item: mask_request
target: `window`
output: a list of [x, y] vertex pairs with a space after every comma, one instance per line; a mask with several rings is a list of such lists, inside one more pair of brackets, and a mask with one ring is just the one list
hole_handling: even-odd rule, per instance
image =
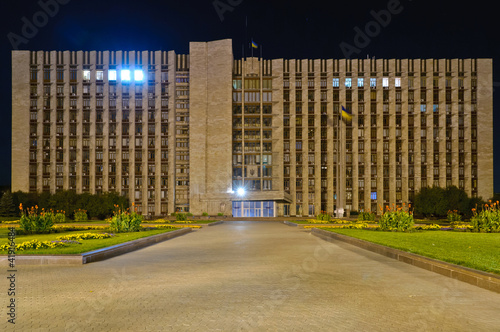
[[376, 86], [376, 78], [370, 78], [370, 87], [375, 88]]
[[346, 78], [345, 81], [345, 85], [347, 88], [351, 88], [352, 86], [352, 82], [351, 78]]
[[111, 81], [116, 81], [117, 77], [117, 73], [116, 70], [109, 70], [108, 73], [108, 80]]
[[384, 77], [382, 80], [382, 84], [384, 88], [388, 88], [389, 86], [389, 79], [388, 77]]
[[339, 87], [339, 78], [333, 78], [333, 87]]
[[96, 70], [96, 80], [101, 81], [103, 80], [104, 74], [102, 70], [98, 70], [97, 72]]
[[83, 80], [85, 81], [89, 81], [90, 79], [90, 70], [83, 70]]
[[144, 75], [143, 71], [139, 69], [136, 69], [134, 72], [134, 80], [137, 81], [143, 81]]
[[358, 87], [363, 87], [364, 85], [364, 79], [362, 78], [358, 78]]
[[130, 70], [126, 69], [122, 69], [124, 70], [121, 70], [121, 80], [124, 81], [130, 81], [131, 79], [131, 77]]

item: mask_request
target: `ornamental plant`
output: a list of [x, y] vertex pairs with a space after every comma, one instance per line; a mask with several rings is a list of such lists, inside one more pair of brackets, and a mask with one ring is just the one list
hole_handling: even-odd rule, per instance
[[[393, 231], [406, 231], [410, 229], [414, 224], [413, 216], [411, 211], [406, 210], [404, 202], [402, 207], [394, 206], [391, 208], [387, 205], [385, 213], [381, 205], [380, 208], [383, 213], [379, 221], [380, 230]], [[410, 208], [410, 206], [407, 207]]]
[[316, 216], [316, 220], [319, 221], [324, 221], [324, 223], [326, 223], [330, 222], [331, 218], [330, 214], [326, 213], [325, 211], [321, 211], [321, 213]]
[[359, 212], [357, 220], [360, 221], [375, 221], [375, 213], [367, 212]]
[[475, 232], [500, 232], [500, 210], [499, 201], [492, 203], [490, 199], [489, 203], [484, 204], [484, 206], [480, 212], [477, 209], [477, 207], [472, 209], [473, 215], [470, 220], [470, 224]]
[[57, 237], [56, 239], [59, 240], [81, 240], [98, 239], [102, 239], [109, 238], [115, 236], [114, 234], [106, 233], [80, 233], [76, 234], [71, 234]]
[[[65, 247], [71, 244], [81, 244], [76, 241], [48, 241], [30, 240], [32, 241], [27, 241], [16, 245], [16, 251], [32, 250], [43, 249], [49, 249], [54, 248]], [[5, 244], [0, 246], [0, 250], [7, 250], [10, 248], [9, 244]]]
[[458, 211], [459, 210], [449, 210], [447, 214], [447, 219], [450, 224], [456, 224], [462, 221], [462, 218]]
[[29, 209], [24, 210], [21, 202], [19, 206], [21, 215], [19, 223], [21, 229], [27, 234], [32, 234], [49, 233], [54, 223], [54, 213], [51, 211], [46, 211], [42, 208], [41, 212], [38, 211], [38, 206], [32, 207]]
[[61, 210], [62, 211], [57, 210], [54, 216], [54, 222], [57, 223], [64, 223], [66, 220], [65, 212]]
[[87, 212], [88, 211], [79, 209], [74, 211], [74, 220], [80, 222], [89, 220], [88, 219]]
[[181, 213], [177, 213], [175, 214], [176, 220], [177, 221], [186, 221], [187, 219], [187, 218], [186, 214]]
[[115, 205], [115, 209], [110, 225], [110, 229], [116, 233], [125, 232], [135, 232], [141, 230], [141, 225], [140, 225], [143, 220], [143, 216], [137, 213], [137, 209], [134, 207], [134, 203], [132, 203], [132, 210], [129, 209], [123, 210], [118, 207], [118, 205]]

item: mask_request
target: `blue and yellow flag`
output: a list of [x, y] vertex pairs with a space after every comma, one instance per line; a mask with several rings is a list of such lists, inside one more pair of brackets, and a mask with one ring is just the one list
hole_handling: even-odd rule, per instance
[[252, 40], [251, 44], [252, 48], [258, 48], [258, 45]]
[[347, 111], [344, 107], [345, 106], [340, 107], [342, 108], [341, 115], [344, 120], [348, 122], [350, 122], [352, 119], [352, 114]]

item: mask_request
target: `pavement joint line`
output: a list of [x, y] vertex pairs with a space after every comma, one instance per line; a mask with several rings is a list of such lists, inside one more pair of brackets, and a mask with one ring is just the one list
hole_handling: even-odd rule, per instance
[[328, 231], [317, 228], [310, 229], [312, 234], [326, 241], [331, 242], [338, 240], [381, 255], [436, 273], [454, 279], [494, 292], [500, 293], [500, 277], [494, 274], [442, 261], [437, 260], [416, 254], [411, 253], [367, 241]]

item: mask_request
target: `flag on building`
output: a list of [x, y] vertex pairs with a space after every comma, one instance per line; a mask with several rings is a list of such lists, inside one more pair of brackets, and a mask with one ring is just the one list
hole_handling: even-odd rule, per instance
[[258, 45], [252, 40], [251, 44], [252, 48], [258, 48]]
[[352, 119], [352, 114], [347, 111], [344, 107], [345, 106], [340, 107], [342, 108], [341, 115], [344, 120], [350, 122]]

